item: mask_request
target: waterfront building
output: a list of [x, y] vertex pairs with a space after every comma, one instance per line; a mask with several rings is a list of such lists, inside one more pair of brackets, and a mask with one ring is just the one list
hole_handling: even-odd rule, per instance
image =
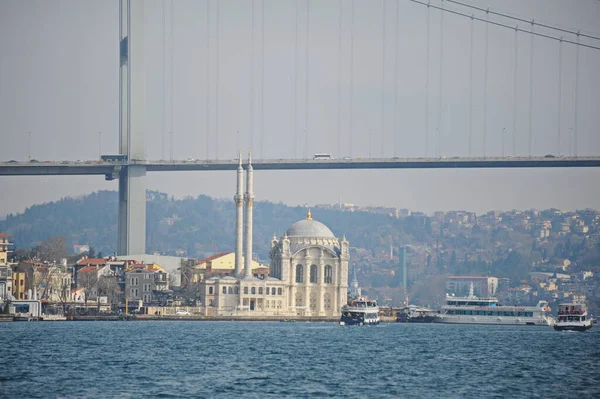
[[[348, 291], [348, 278], [349, 244], [345, 237], [340, 240], [322, 223], [313, 219], [309, 209], [306, 219], [294, 223], [279, 239], [275, 236], [271, 239], [270, 262], [268, 275], [257, 274], [252, 266], [253, 190], [253, 169], [249, 158], [247, 171], [246, 192], [242, 196], [243, 184], [243, 169], [240, 155], [237, 173], [237, 190], [234, 199], [236, 206], [236, 232], [233, 275], [209, 277], [200, 283], [200, 294], [203, 314], [213, 316], [239, 316], [258, 317], [283, 316], [338, 317], [342, 306], [346, 304]], [[243, 219], [243, 207], [245, 203], [247, 218]]]
[[498, 286], [498, 277], [482, 276], [448, 276], [446, 279], [446, 292], [450, 294], [454, 294], [458, 296], [466, 296], [472, 283], [473, 285], [475, 295], [482, 297], [495, 296]]

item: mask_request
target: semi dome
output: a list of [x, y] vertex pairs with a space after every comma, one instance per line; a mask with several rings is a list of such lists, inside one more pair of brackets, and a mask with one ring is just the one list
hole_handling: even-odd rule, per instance
[[289, 237], [300, 237], [323, 238], [335, 238], [335, 237], [331, 230], [325, 225], [319, 221], [313, 220], [309, 209], [306, 219], [299, 221], [295, 223], [287, 230], [286, 235]]

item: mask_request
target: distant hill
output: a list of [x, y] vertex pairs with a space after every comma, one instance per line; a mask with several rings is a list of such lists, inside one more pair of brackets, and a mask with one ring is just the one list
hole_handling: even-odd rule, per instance
[[[200, 257], [220, 251], [232, 251], [234, 247], [235, 207], [233, 201], [212, 198], [204, 195], [176, 200], [163, 193], [148, 190], [147, 213], [147, 252], [174, 255], [177, 250], [182, 250], [190, 257]], [[0, 222], [0, 231], [11, 234], [16, 247], [30, 248], [53, 236], [66, 236], [71, 249], [71, 244], [86, 244], [105, 255], [116, 252], [118, 196], [115, 191], [100, 191], [77, 198], [64, 198], [58, 201], [32, 206], [19, 215], [8, 214], [6, 220]], [[337, 210], [312, 209], [313, 217], [327, 225], [339, 237], [345, 234], [352, 245], [367, 248], [389, 247], [389, 239], [385, 240], [381, 237], [392, 235], [398, 239], [403, 236], [401, 219], [365, 212], [344, 212]], [[306, 207], [290, 207], [280, 203], [256, 202], [254, 213], [254, 251], [263, 260], [268, 259], [269, 243], [273, 235], [281, 236], [293, 223], [306, 217]]]

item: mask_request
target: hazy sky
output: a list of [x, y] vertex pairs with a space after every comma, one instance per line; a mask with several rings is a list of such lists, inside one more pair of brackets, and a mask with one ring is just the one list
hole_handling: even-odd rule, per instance
[[[427, 42], [427, 8], [407, 0], [354, 0], [354, 23], [351, 17], [352, 1], [343, 0], [341, 10], [338, 1], [310, 1], [307, 36], [307, 1], [237, 0], [211, 1], [207, 25], [207, 1], [184, 0], [146, 2], [145, 56], [147, 85], [146, 150], [148, 159], [233, 158], [238, 150], [252, 148], [255, 158], [298, 158], [325, 151], [335, 156], [469, 156], [469, 119], [472, 126], [471, 155], [497, 155], [529, 155], [529, 92], [533, 90], [531, 118], [531, 153], [535, 155], [575, 153], [574, 131], [577, 130], [577, 155], [600, 155], [600, 51], [580, 47], [577, 124], [575, 120], [576, 47], [564, 42], [560, 67], [558, 42], [540, 37], [533, 39], [533, 81], [530, 77], [531, 41], [529, 33], [517, 34], [516, 108], [514, 102], [515, 30], [489, 25], [486, 74], [486, 24], [473, 22], [473, 74], [471, 68], [471, 19], [430, 9], [429, 46]], [[116, 153], [118, 136], [118, 1], [0, 1], [0, 160], [27, 160], [98, 159], [100, 153]], [[483, 212], [491, 209], [600, 208], [600, 172], [596, 169], [523, 169], [505, 170], [256, 171], [255, 190], [257, 199], [293, 204], [348, 203], [402, 207], [422, 211], [461, 209]], [[462, 0], [479, 7], [600, 37], [600, 0]], [[28, 205], [104, 189], [116, 190], [118, 184], [96, 177], [1, 177], [0, 215], [23, 210]], [[201, 194], [231, 198], [235, 188], [235, 172], [148, 173], [147, 186], [178, 197]], [[484, 18], [485, 14], [445, 1], [443, 7]], [[535, 31], [575, 41], [576, 36], [537, 27]], [[529, 29], [528, 24], [490, 16], [490, 20]], [[600, 47], [600, 40], [582, 38], [580, 42]]]

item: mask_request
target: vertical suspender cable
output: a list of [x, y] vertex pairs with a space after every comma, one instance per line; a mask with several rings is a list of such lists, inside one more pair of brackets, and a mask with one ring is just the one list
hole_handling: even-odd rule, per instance
[[443, 69], [443, 41], [444, 19], [443, 0], [442, 1], [441, 21], [440, 30], [440, 50], [439, 73], [439, 87], [438, 110], [439, 110], [438, 115], [437, 138], [437, 156], [441, 158], [441, 149], [442, 109], [443, 85], [443, 77], [442, 73]]
[[558, 77], [558, 92], [557, 115], [557, 150], [556, 154], [560, 156], [560, 145], [561, 139], [560, 141], [561, 131], [561, 120], [562, 86], [562, 45], [563, 47], [562, 36], [559, 45], [559, 54]]
[[577, 37], [577, 41], [578, 45], [576, 47], [576, 65], [575, 69], [576, 74], [575, 81], [575, 103], [574, 138], [574, 156], [577, 157], [578, 155], [578, 108], [579, 94], [578, 96], [579, 88], [579, 48], [580, 34], [578, 30]]
[[533, 33], [534, 29], [534, 22], [532, 19], [531, 24], [531, 30], [532, 34], [530, 36], [530, 60], [529, 89], [530, 93], [529, 104], [529, 127], [528, 150], [528, 154], [530, 158], [532, 155], [532, 118], [533, 96], [533, 69], [534, 37]]
[[489, 10], [486, 10], [485, 38], [484, 80], [484, 92], [483, 117], [484, 121], [483, 132], [483, 157], [486, 157], [487, 153], [487, 108], [488, 86], [488, 71], [489, 37], [489, 23], [486, 22], [489, 21]]
[[470, 56], [469, 79], [469, 133], [468, 152], [468, 156], [471, 157], [472, 155], [472, 123], [473, 101], [473, 88], [472, 90], [473, 82], [473, 64], [474, 42], [474, 20], [472, 14], [471, 18], [470, 33]]
[[170, 49], [170, 62], [171, 66], [170, 73], [170, 81], [171, 113], [171, 135], [170, 152], [170, 156], [171, 160], [173, 160], [174, 122], [174, 83], [173, 85], [174, 79], [174, 5], [173, 0], [171, 0], [171, 11], [170, 20], [171, 24], [170, 28], [171, 32]]
[[[206, 140], [205, 159], [208, 160], [209, 158], [210, 130], [210, 1], [212, 0], [207, 0], [206, 3]], [[239, 141], [238, 144], [239, 147]]]
[[514, 46], [514, 60], [513, 83], [513, 118], [512, 137], [512, 155], [516, 157], [516, 121], [517, 99], [517, 82], [518, 60], [518, 26], [515, 27]]
[[299, 0], [295, 0], [295, 34], [294, 57], [294, 108], [293, 123], [294, 145], [294, 155], [298, 158], [299, 156], [297, 151], [299, 146], [298, 142], [297, 137], [298, 101], [297, 102], [298, 92], [298, 66], [297, 68], [298, 60], [298, 4]]
[[219, 138], [220, 130], [219, 132], [220, 118], [220, 77], [220, 3], [221, 2], [217, 1], [216, 16], [216, 108], [215, 134], [216, 136], [216, 159], [219, 159]]
[[425, 72], [426, 76], [425, 89], [425, 157], [429, 156], [428, 155], [428, 147], [429, 139], [428, 135], [429, 127], [428, 129], [429, 121], [429, 62], [430, 32], [430, 8], [428, 2], [427, 7], [427, 24], [426, 47], [426, 68]]
[[399, 34], [398, 36], [399, 16], [399, 3], [397, 0], [396, 4], [395, 27], [395, 47], [394, 70], [394, 128], [393, 132], [394, 142], [394, 156], [398, 155], [397, 154], [398, 128], [397, 130], [398, 108], [398, 42]]
[[343, 6], [343, 0], [339, 0], [338, 6], [339, 8], [338, 27], [339, 31], [338, 40], [338, 63], [337, 67], [338, 71], [338, 99], [337, 97], [338, 105], [337, 136], [337, 156], [340, 157], [342, 156], [341, 151], [341, 67], [342, 45], [342, 28]]
[[250, 36], [251, 45], [250, 46], [250, 88], [250, 127], [249, 125], [250, 133], [250, 150], [253, 151], [254, 149], [254, 112], [255, 114], [254, 103], [255, 98], [254, 91], [254, 65], [255, 61], [254, 56], [255, 49], [254, 45], [255, 15], [255, 0], [251, 0], [251, 4], [250, 17], [251, 21], [250, 28], [251, 29]]
[[353, 113], [354, 107], [354, 0], [351, 0], [351, 18], [350, 41], [350, 76], [351, 80], [350, 87], [350, 124], [349, 128], [350, 136], [349, 141], [350, 157], [354, 156], [353, 155], [353, 123], [354, 117]]
[[165, 145], [166, 123], [166, 104], [167, 92], [166, 84], [167, 76], [166, 71], [167, 73], [166, 40], [166, 0], [163, 0], [162, 4], [163, 18], [162, 24], [163, 32], [163, 86], [162, 90], [163, 98], [163, 110], [162, 133], [161, 161], [165, 159]]
[[385, 66], [386, 44], [386, 0], [382, 0], [382, 55], [381, 88], [381, 157], [384, 158], [385, 146]]
[[262, 0], [261, 3], [261, 88], [260, 92], [261, 96], [260, 100], [261, 102], [260, 106], [261, 110], [260, 126], [261, 126], [259, 133], [260, 135], [260, 157], [264, 159], [264, 137], [265, 133], [264, 126], [264, 66], [264, 30], [265, 26], [264, 19], [264, 0]]
[[304, 158], [306, 159], [308, 156], [308, 146], [309, 124], [309, 32], [310, 0], [306, 0], [306, 32], [305, 62], [305, 125], [305, 133]]

